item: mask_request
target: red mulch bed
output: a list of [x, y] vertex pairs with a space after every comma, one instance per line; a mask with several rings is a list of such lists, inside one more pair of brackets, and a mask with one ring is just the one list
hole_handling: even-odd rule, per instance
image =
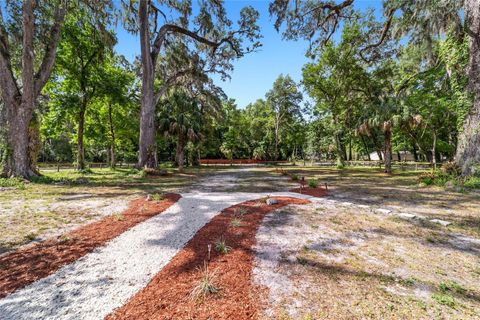
[[0, 299], [11, 293], [53, 273], [63, 266], [73, 262], [134, 226], [162, 212], [181, 198], [179, 194], [164, 194], [164, 199], [160, 201], [148, 201], [144, 198], [138, 199], [131, 202], [128, 209], [117, 216], [109, 216], [76, 229], [61, 236], [28, 246], [0, 257]]
[[[261, 289], [252, 283], [252, 270], [254, 255], [252, 250], [257, 230], [266, 213], [290, 204], [304, 204], [310, 201], [285, 197], [276, 197], [279, 203], [271, 206], [255, 201], [250, 201], [227, 208], [214, 218], [196, 234], [178, 254], [155, 276], [147, 286], [131, 298], [126, 304], [109, 315], [105, 319], [138, 319], [233, 319], [237, 320], [256, 319], [260, 310], [259, 300]], [[209, 265], [209, 270], [217, 275], [217, 285], [220, 289], [219, 293], [211, 294], [202, 299], [196, 299], [191, 296], [192, 289], [197, 286], [202, 274], [200, 270], [208, 256], [208, 244], [212, 245], [211, 259]], [[241, 217], [243, 224], [239, 227], [234, 227], [229, 224], [241, 206], [249, 211]], [[226, 254], [219, 254], [215, 249], [215, 242], [222, 237], [232, 249]]]
[[288, 191], [293, 192], [304, 194], [315, 197], [322, 197], [326, 196], [328, 192], [326, 189], [322, 188], [316, 188], [306, 187], [302, 188], [295, 188]]

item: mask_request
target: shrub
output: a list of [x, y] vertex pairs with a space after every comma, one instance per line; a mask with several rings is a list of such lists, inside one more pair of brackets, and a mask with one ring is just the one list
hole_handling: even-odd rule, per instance
[[218, 252], [222, 254], [227, 254], [232, 248], [226, 244], [226, 242], [224, 238], [223, 237], [219, 239], [218, 239], [216, 243], [215, 244], [215, 248], [217, 251]]
[[463, 184], [465, 188], [474, 189], [480, 189], [480, 177], [475, 176], [471, 176], [471, 177], [466, 178]]
[[308, 182], [308, 186], [312, 188], [317, 188], [318, 186], [318, 180], [316, 179], [309, 179]]
[[426, 185], [432, 185], [434, 182], [435, 178], [435, 174], [430, 172], [424, 172], [419, 175], [418, 180]]
[[164, 199], [164, 196], [162, 194], [158, 193], [154, 193], [153, 195], [152, 193], [152, 200], [156, 201], [160, 201]]
[[299, 176], [297, 174], [293, 174], [292, 173], [291, 178], [293, 181], [298, 181], [299, 180]]
[[452, 161], [451, 161], [443, 163], [441, 168], [441, 172], [446, 175], [454, 176], [458, 176], [460, 173], [461, 172], [459, 167]]

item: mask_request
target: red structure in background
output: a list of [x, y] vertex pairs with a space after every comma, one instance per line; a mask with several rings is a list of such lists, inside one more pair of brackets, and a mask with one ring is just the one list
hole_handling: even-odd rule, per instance
[[246, 159], [201, 159], [199, 163], [203, 165], [230, 164], [256, 164], [275, 163], [285, 163], [288, 161], [272, 161], [266, 160]]

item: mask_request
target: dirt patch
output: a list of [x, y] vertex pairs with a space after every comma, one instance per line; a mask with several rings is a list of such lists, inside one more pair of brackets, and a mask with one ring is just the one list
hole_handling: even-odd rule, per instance
[[295, 188], [288, 191], [292, 192], [296, 192], [297, 193], [309, 195], [315, 197], [323, 197], [327, 195], [327, 190], [320, 188], [305, 187], [303, 188]]
[[477, 319], [480, 312], [480, 293], [476, 285], [480, 278], [480, 258], [477, 245], [479, 239], [460, 234], [453, 235], [449, 229], [423, 220], [412, 221], [375, 213], [368, 208], [363, 208], [356, 205], [346, 206], [344, 202], [321, 200], [305, 206], [287, 207], [278, 212], [266, 216], [257, 232], [255, 282], [269, 288], [266, 298], [268, 303], [260, 319], [465, 319]]
[[0, 257], [0, 298], [4, 297], [18, 289], [32, 283], [53, 273], [63, 266], [76, 260], [124, 232], [139, 223], [162, 212], [179, 200], [181, 195], [171, 193], [165, 195], [161, 201], [147, 201], [143, 198], [132, 201], [128, 209], [119, 214], [106, 217], [98, 221], [76, 229], [61, 236], [28, 246]]
[[[259, 201], [250, 201], [230, 207], [224, 210], [201, 229], [197, 233], [187, 244], [152, 280], [148, 286], [134, 296], [123, 306], [107, 317], [107, 319], [233, 319], [239, 320], [256, 318], [259, 312], [258, 297], [260, 289], [252, 284], [253, 247], [257, 230], [263, 218], [267, 213], [290, 204], [305, 204], [310, 201], [286, 197], [274, 197], [280, 202], [271, 206]], [[208, 268], [215, 277], [215, 284], [219, 291], [199, 299], [192, 298], [192, 291], [199, 283], [204, 275], [201, 269], [208, 257], [208, 248], [210, 244], [212, 249]], [[219, 239], [223, 240], [230, 250], [222, 255], [214, 248]]]

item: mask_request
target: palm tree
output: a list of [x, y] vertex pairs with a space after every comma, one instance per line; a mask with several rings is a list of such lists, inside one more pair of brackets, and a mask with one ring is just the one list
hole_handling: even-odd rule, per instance
[[176, 137], [176, 151], [175, 162], [178, 167], [180, 172], [182, 172], [184, 168], [185, 156], [185, 147], [188, 141], [196, 142], [202, 138], [201, 130], [203, 122], [202, 108], [196, 99], [189, 96], [184, 92], [180, 91], [175, 91], [163, 103], [163, 109], [160, 115], [159, 128], [161, 132], [163, 132], [166, 137], [170, 135]]

